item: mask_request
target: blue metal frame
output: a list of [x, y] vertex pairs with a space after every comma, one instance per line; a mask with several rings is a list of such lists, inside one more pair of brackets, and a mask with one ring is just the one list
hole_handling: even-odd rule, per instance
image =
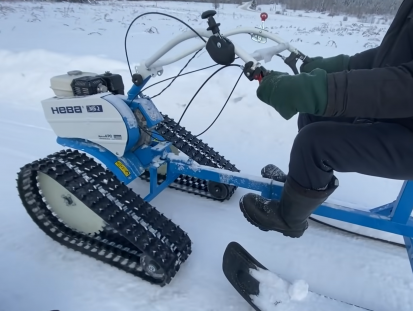
[[[96, 158], [101, 162], [123, 183], [128, 184], [141, 175], [145, 171], [142, 164], [140, 162], [138, 157], [131, 152], [126, 152], [122, 157], [118, 157], [108, 150], [93, 142], [82, 139], [64, 138], [58, 137], [56, 141], [59, 144], [66, 147], [83, 151], [91, 155]], [[126, 169], [121, 170], [119, 166], [119, 161]]]
[[[338, 220], [403, 236], [405, 241], [408, 256], [413, 272], [413, 218], [411, 214], [413, 210], [413, 181], [405, 181], [403, 186], [396, 201], [367, 211], [360, 210], [326, 202], [317, 208], [314, 214]], [[144, 199], [148, 201], [152, 200], [175, 180], [181, 174], [187, 175], [202, 179], [257, 191], [264, 197], [272, 199], [279, 199], [283, 188], [283, 183], [277, 182], [266, 178], [199, 165], [190, 159], [186, 160], [178, 159], [174, 155], [163, 157], [164, 163], [167, 163], [167, 179], [159, 185], [157, 183], [157, 169], [159, 162], [155, 165], [151, 165], [149, 169], [151, 175], [150, 192]]]

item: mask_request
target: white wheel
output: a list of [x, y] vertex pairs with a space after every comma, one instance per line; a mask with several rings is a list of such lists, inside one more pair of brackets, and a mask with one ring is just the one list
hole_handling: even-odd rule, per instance
[[38, 172], [37, 179], [39, 188], [44, 199], [51, 210], [65, 225], [72, 229], [85, 234], [96, 234], [103, 230], [105, 223], [100, 217], [91, 210], [82, 202], [65, 188], [52, 178], [42, 172]]

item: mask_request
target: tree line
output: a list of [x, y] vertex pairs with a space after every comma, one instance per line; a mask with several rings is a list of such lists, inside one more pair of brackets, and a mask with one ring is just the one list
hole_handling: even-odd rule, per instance
[[[281, 6], [285, 9], [294, 10], [299, 10], [319, 12], [325, 12], [333, 15], [344, 14], [359, 17], [366, 15], [395, 15], [403, 0], [256, 0], [257, 5], [266, 4], [270, 4], [276, 6]], [[197, 2], [212, 3], [214, 7], [218, 8], [220, 4], [242, 4], [245, 0], [182, 0], [165, 0], [166, 1]], [[45, 1], [59, 2], [63, 1], [70, 2], [86, 3], [95, 2], [95, 0], [42, 0]], [[148, 0], [150, 1], [161, 2], [162, 0]], [[128, 0], [132, 2], [137, 0]]]
[[[395, 15], [403, 0], [278, 0], [277, 3], [283, 5], [288, 9], [295, 10], [303, 10], [321, 12], [327, 12], [333, 14], [346, 14], [359, 17], [367, 14], [378, 15]], [[267, 4], [272, 2], [269, 0], [258, 0], [258, 3]]]

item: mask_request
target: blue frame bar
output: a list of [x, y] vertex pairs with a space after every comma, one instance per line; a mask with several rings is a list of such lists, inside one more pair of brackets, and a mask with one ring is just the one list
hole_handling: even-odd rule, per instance
[[395, 205], [396, 201], [393, 201], [393, 202], [385, 204], [385, 205], [374, 208], [370, 210], [371, 212], [386, 216], [390, 216], [392, 212]]
[[413, 209], [413, 183], [410, 181], [405, 181], [402, 187], [398, 197], [395, 204], [396, 208], [394, 208], [390, 216], [393, 222], [405, 224], [410, 217]]
[[412, 270], [413, 270], [413, 238], [411, 238], [404, 236], [404, 239], [408, 256], [408, 258], [410, 262]]
[[[413, 272], [413, 218], [411, 214], [413, 210], [413, 181], [405, 181], [396, 201], [378, 207], [367, 211], [347, 207], [326, 202], [317, 208], [314, 214], [345, 222], [375, 229], [403, 236], [409, 260]], [[273, 180], [257, 176], [213, 168], [212, 167], [200, 165], [190, 159], [184, 160], [168, 154], [166, 158], [151, 164], [149, 168], [150, 172], [150, 192], [144, 199], [147, 201], [151, 201], [174, 181], [178, 176], [182, 174], [216, 182], [248, 189], [260, 192], [263, 197], [274, 199], [279, 199], [283, 188], [283, 183], [277, 182]], [[158, 185], [157, 180], [157, 167], [166, 162], [167, 164], [167, 179]]]

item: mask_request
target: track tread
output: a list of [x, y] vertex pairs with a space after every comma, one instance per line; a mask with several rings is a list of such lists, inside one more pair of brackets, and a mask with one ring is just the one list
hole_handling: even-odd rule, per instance
[[[121, 182], [111, 173], [86, 155], [75, 150], [64, 150], [40, 160], [35, 161], [22, 167], [18, 174], [17, 183], [18, 192], [24, 206], [29, 215], [42, 231], [58, 243], [141, 278], [149, 283], [163, 286], [169, 283], [179, 269], [181, 264], [186, 261], [191, 252], [191, 241], [185, 232]], [[84, 234], [71, 229], [58, 219], [44, 201], [37, 183], [37, 175], [39, 171], [52, 177], [103, 219], [107, 224], [104, 230], [93, 235]], [[140, 264], [140, 257], [144, 254], [149, 255], [166, 273], [162, 279], [152, 278], [143, 271]]]
[[[198, 164], [227, 170], [235, 172], [239, 172], [235, 165], [226, 159], [207, 144], [193, 135], [190, 132], [180, 125], [167, 115], [162, 114], [164, 120], [155, 127], [156, 132], [160, 135], [167, 141], [171, 142], [176, 148], [198, 163]], [[178, 190], [221, 202], [230, 199], [234, 193], [237, 187], [229, 185], [225, 185], [229, 188], [229, 195], [224, 199], [215, 198], [208, 190], [207, 180], [201, 179], [186, 175], [181, 175], [168, 187]], [[148, 169], [139, 177], [148, 182], [150, 181], [150, 175]], [[166, 178], [166, 175], [158, 174], [158, 184], [162, 183]]]

